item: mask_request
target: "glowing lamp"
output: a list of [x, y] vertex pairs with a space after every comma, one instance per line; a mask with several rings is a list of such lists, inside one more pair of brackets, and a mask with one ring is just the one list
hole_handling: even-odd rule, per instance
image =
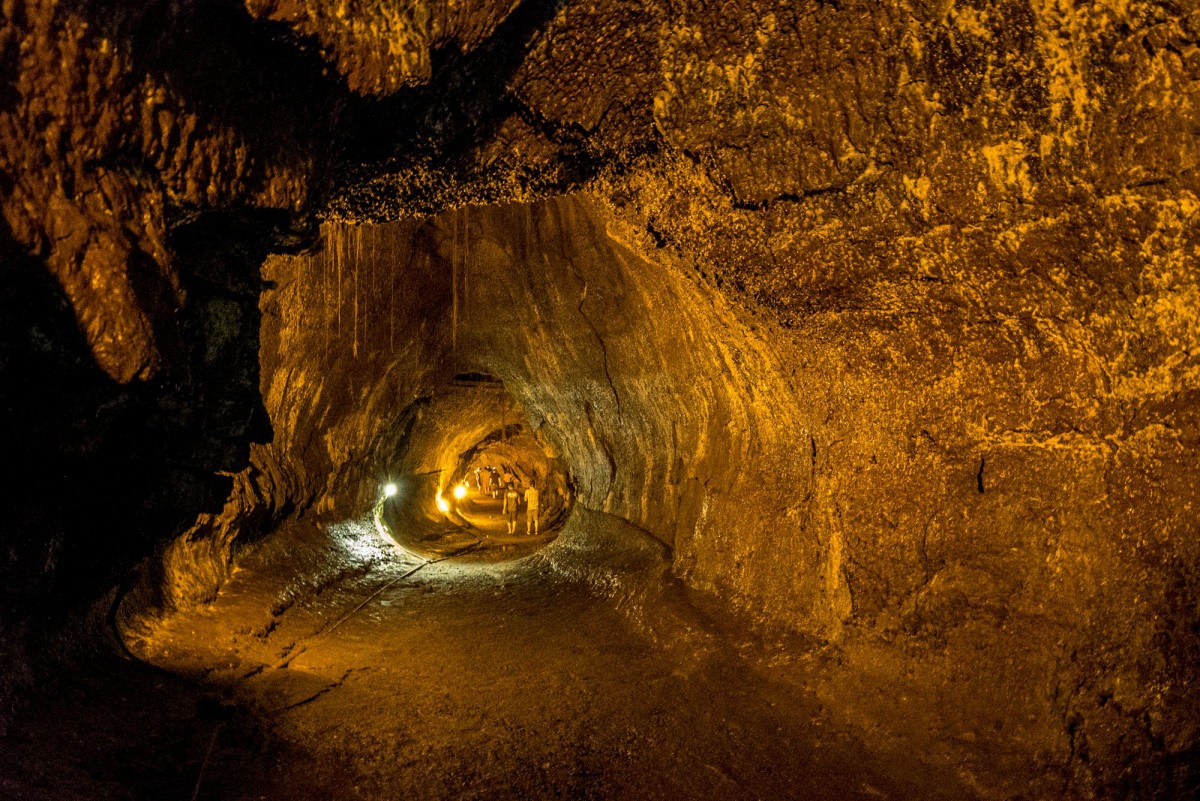
[[439, 495], [436, 500], [437, 508], [443, 513], [449, 513], [450, 506], [447, 500]]
[[455, 486], [453, 494], [456, 499], [460, 499], [464, 498], [467, 492], [466, 486], [462, 484]]
[[394, 483], [388, 483], [383, 489], [383, 493], [385, 497], [391, 497], [397, 494], [398, 488]]

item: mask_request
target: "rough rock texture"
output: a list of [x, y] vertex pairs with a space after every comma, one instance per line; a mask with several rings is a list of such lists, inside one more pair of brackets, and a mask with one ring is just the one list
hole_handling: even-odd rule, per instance
[[[330, 246], [323, 256], [273, 259], [267, 270], [280, 289], [266, 294], [267, 324], [264, 387], [277, 443], [257, 450], [256, 464], [311, 477], [240, 497], [219, 541], [226, 544], [246, 524], [241, 511], [266, 497], [341, 514], [366, 507], [384, 475], [430, 503], [436, 487], [452, 484], [472, 451], [517, 411], [502, 393], [451, 386], [451, 376], [476, 370], [502, 378], [541, 441], [568, 466], [580, 503], [636, 523], [672, 548], [675, 574], [770, 639], [794, 631], [834, 644], [827, 654], [841, 666], [814, 678], [829, 707], [883, 742], [959, 763], [985, 793], [1010, 796], [1032, 782], [1041, 794], [1097, 785], [1121, 795], [1135, 775], [1187, 783], [1197, 713], [1189, 676], [1196, 663], [1192, 610], [1179, 608], [1194, 559], [1178, 544], [1166, 564], [1119, 544], [1147, 529], [1169, 533], [1172, 517], [1132, 518], [1128, 499], [1176, 476], [1167, 504], [1190, 502], [1184, 443], [1156, 429], [1123, 442], [1111, 434], [1102, 445], [1073, 430], [1038, 440], [1039, 413], [1062, 417], [1069, 401], [1031, 410], [1030, 396], [1064, 385], [1071, 340], [1013, 353], [1026, 340], [996, 338], [997, 323], [959, 330], [952, 360], [939, 360], [932, 341], [903, 339], [921, 326], [874, 331], [878, 315], [824, 316], [800, 332], [739, 310], [693, 270], [584, 195], [550, 202], [454, 212], [417, 224], [325, 229]], [[993, 434], [971, 416], [1032, 415], [1025, 430]], [[341, 282], [345, 294], [320, 300], [323, 281], [338, 270], [338, 254], [352, 254]], [[393, 348], [392, 323], [421, 334]]]
[[287, 23], [288, 27], [300, 35], [317, 39], [322, 44], [322, 55], [335, 65], [353, 91], [364, 94], [386, 95], [407, 86], [423, 83], [431, 77], [436, 51], [453, 43], [461, 51], [469, 50], [485, 40], [519, 3], [515, 0], [494, 0], [473, 3], [419, 2], [393, 4], [369, 0], [333, 5], [315, 0], [246, 0], [246, 7], [255, 18]]
[[[1184, 797], [1196, 787], [1200, 611], [1194, 458], [1200, 429], [1197, 158], [1200, 154], [1200, 12], [1183, 2], [754, 2], [503, 2], [324, 5], [296, 2], [62, 6], [12, 0], [2, 7], [0, 141], [4, 300], [3, 394], [8, 451], [32, 468], [12, 493], [5, 543], [5, 655], [20, 654], [37, 610], [93, 598], [137, 557], [219, 506], [252, 441], [268, 439], [256, 395], [258, 267], [265, 252], [305, 246], [315, 211], [355, 222], [392, 220], [472, 201], [523, 201], [514, 206], [387, 228], [387, 267], [346, 248], [371, 236], [328, 237], [324, 257], [267, 263], [262, 382], [276, 438], [255, 449], [224, 514], [201, 519], [177, 565], [214, 564], [211, 574], [179, 584], [177, 601], [212, 593], [238, 528], [313, 504], [330, 514], [367, 503], [413, 404], [455, 372], [445, 350], [472, 349], [523, 405], [540, 438], [563, 454], [585, 505], [614, 511], [672, 546], [676, 573], [765, 631], [799, 631], [831, 643], [828, 703], [899, 747], [959, 760], [991, 794]], [[446, 331], [455, 303], [448, 274], [469, 263], [511, 279], [469, 286], [509, 309]], [[394, 278], [399, 264], [411, 273], [400, 309], [357, 282]], [[591, 198], [528, 206], [539, 197], [583, 187]], [[453, 242], [471, 240], [473, 256], [458, 259]], [[59, 485], [86, 487], [67, 505]]]

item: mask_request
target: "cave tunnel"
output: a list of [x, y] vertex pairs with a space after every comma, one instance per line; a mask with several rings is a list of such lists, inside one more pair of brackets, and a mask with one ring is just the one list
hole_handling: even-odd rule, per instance
[[1101, 0], [1095, 3], [821, 0], [423, 0], [329, 4], [316, 0], [178, 0], [138, 4], [15, 0], [0, 13], [0, 444], [8, 465], [0, 510], [0, 800], [200, 799], [913, 799], [1182, 801], [1200, 796], [1200, 172], [1200, 11], [1173, 0]]

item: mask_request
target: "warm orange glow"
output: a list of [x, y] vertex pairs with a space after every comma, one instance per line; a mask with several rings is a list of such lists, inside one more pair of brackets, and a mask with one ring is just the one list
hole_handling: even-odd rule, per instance
[[465, 484], [461, 484], [454, 487], [453, 494], [456, 499], [460, 499], [464, 498], [467, 492], [467, 488]]

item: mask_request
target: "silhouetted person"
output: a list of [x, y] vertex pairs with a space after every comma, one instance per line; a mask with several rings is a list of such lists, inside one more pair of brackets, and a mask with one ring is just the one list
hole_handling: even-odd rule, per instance
[[526, 507], [526, 511], [527, 535], [539, 533], [539, 493], [536, 487], [531, 484], [525, 491], [524, 496]]
[[514, 535], [517, 519], [517, 509], [519, 500], [519, 496], [515, 487], [510, 484], [505, 493], [503, 511], [506, 516], [507, 526], [507, 532]]

